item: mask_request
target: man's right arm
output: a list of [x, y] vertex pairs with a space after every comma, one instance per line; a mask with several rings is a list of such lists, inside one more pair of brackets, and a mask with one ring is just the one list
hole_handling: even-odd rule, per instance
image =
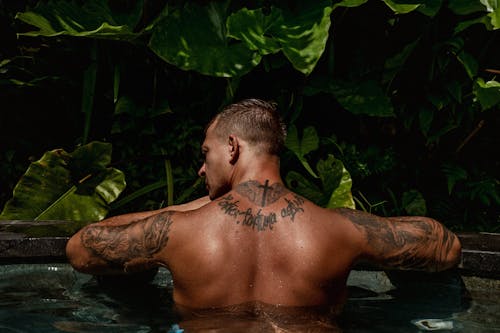
[[359, 259], [366, 260], [384, 268], [432, 271], [442, 271], [456, 266], [460, 260], [461, 252], [461, 245], [457, 236], [440, 223], [430, 218], [420, 216], [390, 217], [386, 218], [356, 210], [343, 208], [335, 210], [349, 220], [358, 232], [362, 250]]

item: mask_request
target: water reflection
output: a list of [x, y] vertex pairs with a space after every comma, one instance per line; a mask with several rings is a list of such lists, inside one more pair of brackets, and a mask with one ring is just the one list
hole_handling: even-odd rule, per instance
[[200, 310], [196, 310], [176, 305], [176, 309], [182, 319], [178, 326], [186, 332], [257, 332], [342, 332], [334, 320], [335, 316], [331, 309], [322, 307], [288, 307], [272, 305], [259, 302], [250, 302], [246, 303], [214, 309]]

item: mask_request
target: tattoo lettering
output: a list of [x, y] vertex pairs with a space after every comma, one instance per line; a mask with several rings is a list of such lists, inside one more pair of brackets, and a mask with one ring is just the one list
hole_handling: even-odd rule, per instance
[[240, 213], [238, 206], [239, 201], [232, 201], [234, 197], [230, 194], [225, 197], [223, 197], [221, 201], [220, 200], [219, 205], [225, 214], [233, 217], [237, 217]]
[[[252, 229], [256, 229], [259, 231], [263, 231], [269, 228], [271, 230], [273, 229], [273, 225], [277, 222], [275, 213], [271, 213], [268, 215], [263, 215], [260, 208], [255, 215], [250, 207], [244, 211], [240, 210], [238, 206], [239, 200], [234, 200], [233, 196], [230, 194], [220, 199], [222, 200], [218, 203], [222, 210], [225, 214], [236, 218], [236, 223], [252, 227]], [[242, 216], [241, 220], [238, 218]]]
[[[253, 215], [251, 207], [244, 212], [239, 213], [243, 216], [242, 222], [241, 220], [242, 225], [251, 226], [253, 230], [255, 227], [258, 231], [262, 231], [268, 228], [271, 230], [273, 229], [273, 225], [277, 222], [275, 213], [271, 213], [268, 215], [261, 215], [261, 209], [258, 210], [257, 214]], [[240, 220], [235, 223], [240, 224]]]
[[[276, 212], [265, 214], [259, 208], [256, 213], [252, 208], [247, 208], [246, 210], [242, 210], [239, 206], [240, 202], [239, 200], [235, 200], [232, 194], [228, 194], [220, 199], [218, 203], [220, 208], [225, 214], [235, 218], [237, 224], [240, 224], [249, 227], [258, 231], [271, 230], [278, 221]], [[289, 217], [292, 222], [294, 221], [297, 213], [304, 212], [304, 208], [301, 207], [304, 204], [305, 200], [297, 195], [296, 194], [292, 200], [285, 198], [286, 206], [281, 209], [281, 217], [284, 218]], [[262, 197], [269, 205], [268, 197], [264, 196]], [[263, 192], [267, 195], [266, 191]]]
[[367, 241], [377, 254], [377, 257], [383, 258], [383, 263], [391, 267], [396, 267], [404, 269], [439, 270], [440, 266], [445, 260], [452, 248], [455, 237], [451, 232], [442, 225], [429, 218], [421, 217], [382, 218], [368, 213], [343, 208], [336, 210], [353, 222], [354, 226], [365, 234]]
[[126, 269], [129, 264], [147, 263], [152, 261], [153, 255], [163, 249], [167, 244], [169, 237], [169, 232], [172, 221], [172, 212], [164, 212], [142, 220], [135, 221], [127, 225], [111, 226], [97, 224], [85, 229], [81, 235], [81, 239], [83, 246], [97, 256], [114, 265], [122, 266]]
[[240, 184], [236, 187], [236, 191], [240, 194], [248, 198], [252, 202], [262, 207], [269, 205], [277, 201], [281, 197], [289, 192], [283, 184], [277, 183], [269, 186], [269, 180], [266, 180], [265, 184], [261, 185], [258, 181], [251, 180]]
[[301, 206], [304, 204], [305, 200], [302, 198], [296, 195], [294, 195], [294, 199], [292, 200], [285, 198], [284, 199], [287, 203], [287, 207], [283, 208], [281, 211], [281, 216], [284, 217], [290, 216], [291, 220], [294, 221], [295, 215], [299, 212], [304, 212], [304, 210]]

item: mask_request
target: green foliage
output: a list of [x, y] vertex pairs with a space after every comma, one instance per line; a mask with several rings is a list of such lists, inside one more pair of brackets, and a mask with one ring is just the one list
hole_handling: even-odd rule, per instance
[[291, 150], [296, 156], [302, 164], [309, 174], [315, 178], [319, 178], [315, 172], [313, 171], [306, 158], [305, 155], [317, 149], [319, 145], [319, 139], [317, 135], [316, 131], [314, 127], [309, 127], [305, 128], [303, 134], [302, 139], [299, 139], [298, 135], [298, 131], [296, 127], [292, 125], [288, 131], [286, 140], [285, 144], [287, 148]]
[[[46, 1], [1, 3], [0, 12], [4, 50], [0, 54], [0, 96], [8, 107], [0, 115], [3, 148], [0, 166], [1, 199], [5, 202], [16, 181], [35, 156], [59, 146], [74, 147], [92, 140], [112, 143], [114, 167], [121, 169], [127, 177], [127, 187], [112, 205], [111, 213], [158, 208], [166, 204], [182, 202], [203, 194], [202, 181], [196, 176], [204, 125], [219, 108], [239, 98], [256, 97], [275, 100], [290, 127], [282, 168], [288, 182], [318, 203], [335, 206], [354, 202], [344, 194], [352, 190], [359, 208], [385, 215], [426, 213], [459, 230], [498, 230], [498, 171], [500, 164], [497, 153], [500, 97], [498, 36], [500, 9], [495, 1], [436, 0], [332, 1], [257, 1], [250, 4], [241, 1], [169, 2], [113, 2], [95, 0], [87, 1]], [[340, 195], [334, 188], [346, 190]], [[334, 203], [336, 197], [345, 203]]]
[[206, 7], [193, 3], [189, 3], [182, 8], [169, 11], [169, 15], [165, 16], [155, 27], [149, 45], [152, 50], [162, 59], [185, 70], [195, 70], [204, 74], [225, 77], [240, 76], [248, 72], [260, 62], [261, 57], [258, 53], [250, 49], [242, 42], [230, 43], [226, 31], [226, 9], [220, 3], [210, 2]]
[[305, 88], [303, 92], [307, 95], [314, 95], [322, 92], [326, 92], [332, 94], [342, 106], [343, 108], [356, 115], [366, 115], [380, 117], [389, 117], [394, 116], [393, 108], [389, 99], [383, 92], [380, 86], [377, 82], [370, 80], [360, 82], [352, 82], [337, 80], [336, 81], [326, 77], [320, 77], [312, 80]]
[[32, 163], [14, 189], [12, 198], [6, 204], [0, 215], [0, 219], [35, 220], [68, 220], [68, 226], [64, 230], [69, 234], [76, 231], [83, 224], [79, 223], [73, 224], [69, 221], [79, 221], [88, 223], [101, 220], [107, 215], [110, 203], [118, 197], [125, 187], [124, 173], [108, 166], [111, 160], [111, 145], [106, 143], [94, 142], [78, 148], [74, 152], [69, 153], [62, 149], [53, 150], [45, 153], [41, 159]]
[[31, 11], [17, 13], [16, 18], [40, 29], [37, 31], [33, 31], [20, 33], [20, 35], [35, 37], [41, 36], [52, 37], [63, 35], [82, 37], [86, 37], [110, 39], [131, 40], [137, 38], [138, 34], [132, 31], [141, 18], [143, 1], [136, 1], [133, 10], [126, 14], [119, 14], [112, 11], [108, 4], [108, 1], [102, 0], [85, 1], [80, 5], [75, 2], [71, 1], [58, 0], [58, 1], [39, 2], [35, 8]]
[[[327, 159], [321, 159], [317, 162], [316, 167], [317, 172], [313, 171], [305, 155], [319, 149], [319, 138], [314, 127], [306, 127], [301, 140], [299, 139], [296, 127], [292, 126], [288, 132], [286, 145], [296, 156], [308, 172], [308, 176], [304, 176], [297, 171], [291, 171], [287, 174], [286, 179], [287, 186], [303, 196], [324, 207], [330, 208], [345, 207], [354, 208], [354, 202], [351, 192], [352, 180], [350, 175], [340, 160], [334, 158], [333, 154], [328, 154]], [[313, 179], [307, 179], [311, 177], [312, 175]]]

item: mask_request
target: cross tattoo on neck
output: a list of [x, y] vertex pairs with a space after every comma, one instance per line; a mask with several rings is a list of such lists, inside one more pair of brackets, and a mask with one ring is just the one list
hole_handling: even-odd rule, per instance
[[271, 189], [273, 188], [268, 186], [269, 180], [266, 179], [265, 183], [264, 185], [260, 185], [257, 187], [262, 188], [263, 188], [262, 202], [261, 206], [264, 207], [266, 203], [266, 198], [267, 192], [270, 188]]

